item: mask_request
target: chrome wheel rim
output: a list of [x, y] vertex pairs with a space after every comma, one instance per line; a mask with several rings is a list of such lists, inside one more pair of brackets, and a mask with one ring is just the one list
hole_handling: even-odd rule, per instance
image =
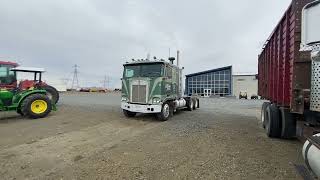
[[163, 107], [163, 115], [166, 119], [169, 115], [170, 113], [170, 108], [168, 104], [165, 104]]

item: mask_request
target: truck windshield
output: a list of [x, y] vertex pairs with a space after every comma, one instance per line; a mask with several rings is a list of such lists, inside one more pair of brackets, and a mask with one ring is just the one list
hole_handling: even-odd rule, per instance
[[13, 66], [7, 65], [0, 65], [0, 85], [3, 84], [11, 84], [15, 82], [16, 81], [16, 77], [15, 72], [9, 70], [14, 67]]
[[127, 65], [125, 66], [124, 75], [125, 78], [138, 77], [157, 77], [162, 76], [163, 66], [162, 64], [144, 64], [140, 65]]

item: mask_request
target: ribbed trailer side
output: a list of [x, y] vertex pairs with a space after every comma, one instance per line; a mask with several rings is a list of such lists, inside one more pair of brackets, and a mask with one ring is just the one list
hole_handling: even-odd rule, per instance
[[[258, 63], [259, 85], [258, 92], [260, 96], [271, 101], [279, 106], [290, 107], [292, 111], [297, 112], [297, 111], [301, 112], [294, 99], [296, 93], [296, 89], [309, 89], [308, 84], [301, 81], [309, 81], [308, 74], [311, 71], [306, 68], [308, 67], [306, 63], [310, 63], [305, 53], [300, 53], [301, 31], [301, 11], [304, 5], [305, 5], [313, 0], [293, 0], [289, 7], [272, 33], [264, 45], [263, 50], [258, 59]], [[305, 70], [305, 72], [300, 71]]]

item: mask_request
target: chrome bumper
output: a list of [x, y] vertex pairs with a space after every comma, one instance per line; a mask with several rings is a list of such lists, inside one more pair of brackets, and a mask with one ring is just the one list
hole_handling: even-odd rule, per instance
[[121, 108], [128, 111], [132, 112], [145, 113], [160, 113], [162, 108], [162, 105], [161, 104], [157, 105], [146, 105], [136, 104], [132, 104], [124, 102], [121, 103]]

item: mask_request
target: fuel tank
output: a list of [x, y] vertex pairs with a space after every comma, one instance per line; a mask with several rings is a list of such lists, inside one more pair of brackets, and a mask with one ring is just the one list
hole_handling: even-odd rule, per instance
[[320, 148], [319, 150], [320, 145], [320, 143], [318, 147], [314, 144], [320, 142], [320, 133], [315, 135], [311, 138], [313, 142], [310, 142], [308, 139], [304, 144], [302, 153], [306, 164], [309, 169], [318, 177], [320, 177]]

